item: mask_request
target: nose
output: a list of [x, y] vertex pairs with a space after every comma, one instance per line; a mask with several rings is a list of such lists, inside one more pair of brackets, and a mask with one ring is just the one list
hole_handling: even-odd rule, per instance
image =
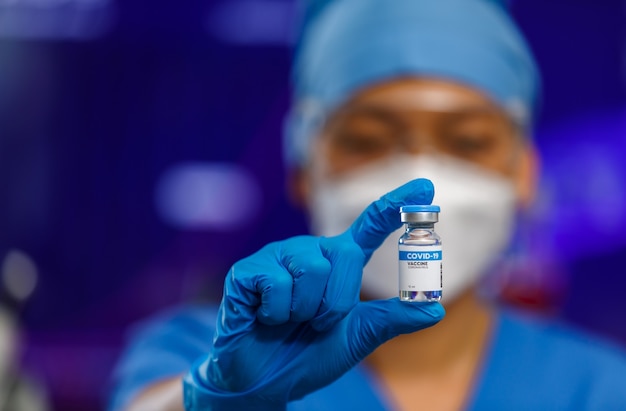
[[432, 137], [423, 133], [413, 133], [407, 134], [401, 139], [402, 144], [401, 149], [403, 153], [413, 155], [434, 154], [438, 152], [437, 148]]

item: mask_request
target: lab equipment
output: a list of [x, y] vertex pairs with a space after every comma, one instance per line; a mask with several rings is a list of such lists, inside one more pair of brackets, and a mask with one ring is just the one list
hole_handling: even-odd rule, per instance
[[401, 220], [405, 225], [405, 231], [398, 241], [399, 257], [399, 296], [401, 301], [413, 302], [418, 301], [440, 301], [442, 293], [442, 243], [441, 239], [434, 229], [434, 224], [438, 221], [440, 207], [436, 205], [409, 205], [400, 208]]

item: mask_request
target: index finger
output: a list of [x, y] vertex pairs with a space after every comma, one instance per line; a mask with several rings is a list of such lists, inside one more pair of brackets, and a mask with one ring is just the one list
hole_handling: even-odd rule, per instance
[[426, 205], [431, 203], [434, 196], [434, 187], [431, 180], [421, 178], [413, 180], [394, 190], [384, 195], [379, 199], [370, 204], [354, 222], [349, 229], [356, 244], [360, 246], [364, 253], [367, 262], [375, 250], [381, 245], [388, 235], [400, 227], [401, 223], [398, 212], [401, 206], [410, 205]]

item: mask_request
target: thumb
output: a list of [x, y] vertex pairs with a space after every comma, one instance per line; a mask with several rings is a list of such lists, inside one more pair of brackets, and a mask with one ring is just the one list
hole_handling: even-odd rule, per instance
[[394, 190], [384, 195], [378, 200], [369, 205], [354, 222], [349, 229], [355, 243], [362, 249], [367, 262], [375, 250], [381, 245], [388, 235], [397, 229], [402, 225], [399, 215], [400, 207], [405, 205], [428, 204], [432, 202], [434, 194], [434, 186], [430, 180], [420, 178], [413, 180]]
[[398, 297], [387, 300], [378, 300], [359, 303], [351, 312], [351, 318], [348, 344], [356, 357], [355, 361], [360, 361], [376, 349], [381, 344], [399, 335], [412, 333], [434, 325], [444, 317], [445, 311], [442, 305], [437, 302], [413, 303], [401, 302]]

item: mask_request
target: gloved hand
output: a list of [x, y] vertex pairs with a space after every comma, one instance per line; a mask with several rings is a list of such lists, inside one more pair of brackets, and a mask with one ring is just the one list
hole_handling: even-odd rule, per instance
[[287, 402], [300, 398], [334, 381], [386, 341], [400, 334], [411, 333], [435, 324], [443, 317], [444, 311], [440, 303], [405, 303], [397, 298], [379, 301], [359, 302], [359, 296], [363, 266], [388, 235], [400, 226], [399, 207], [410, 204], [430, 204], [435, 190], [429, 180], [417, 179], [387, 194], [369, 206], [345, 233], [331, 238], [303, 236], [269, 244], [256, 253], [234, 264], [227, 276], [212, 349], [207, 356], [199, 360], [185, 378], [185, 405], [187, 410], [285, 410]]

